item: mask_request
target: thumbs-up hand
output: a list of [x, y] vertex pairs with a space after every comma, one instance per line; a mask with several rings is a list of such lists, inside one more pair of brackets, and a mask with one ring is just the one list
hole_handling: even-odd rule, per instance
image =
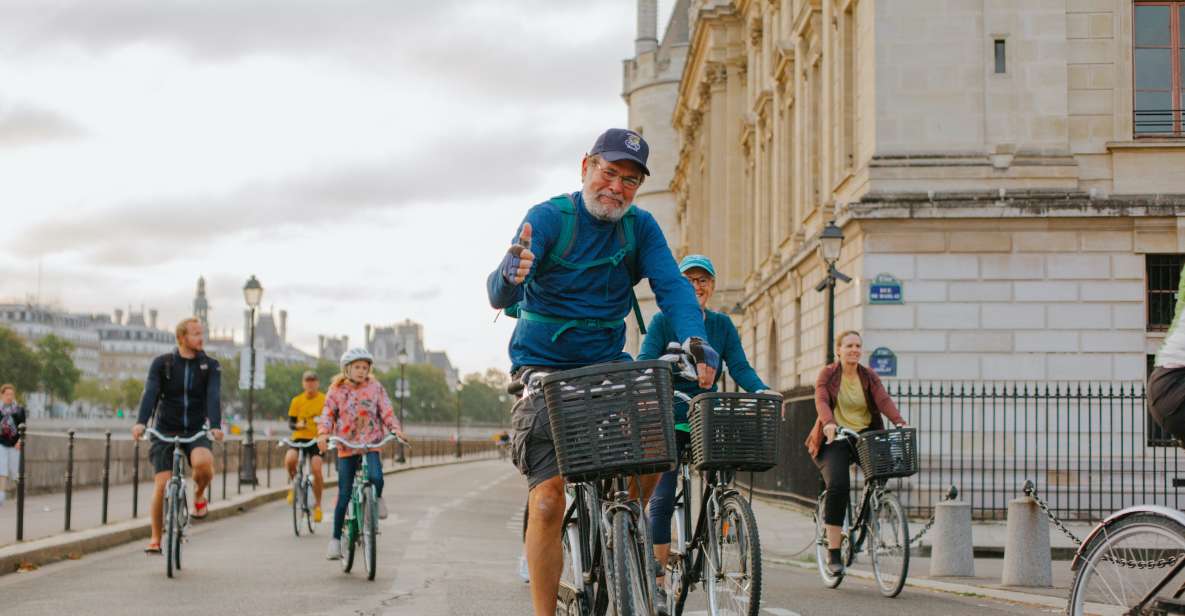
[[524, 223], [517, 243], [509, 248], [503, 260], [502, 269], [503, 278], [508, 282], [515, 285], [521, 284], [530, 272], [534, 261], [534, 254], [530, 251], [532, 232], [531, 223]]

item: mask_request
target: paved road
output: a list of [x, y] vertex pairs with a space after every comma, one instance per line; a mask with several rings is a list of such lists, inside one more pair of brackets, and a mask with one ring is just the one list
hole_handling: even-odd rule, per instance
[[[523, 482], [508, 464], [496, 460], [403, 473], [388, 477], [386, 495], [392, 514], [382, 525], [378, 577], [371, 583], [358, 571], [344, 575], [337, 564], [324, 560], [329, 524], [320, 525], [317, 536], [297, 538], [291, 532], [289, 510], [281, 501], [239, 517], [197, 527], [184, 553], [185, 568], [178, 579], [166, 579], [163, 559], [142, 554], [140, 545], [130, 545], [30, 572], [0, 577], [4, 611], [25, 616], [56, 614], [282, 614], [466, 616], [530, 613], [528, 587], [516, 578], [521, 509], [525, 494]], [[772, 616], [867, 613], [903, 613], [922, 615], [1032, 613], [1034, 609], [977, 598], [934, 593], [908, 588], [896, 601], [883, 600], [867, 582], [851, 578], [837, 591], [823, 589], [814, 574], [791, 566], [768, 564], [763, 612]], [[688, 609], [703, 610], [702, 603]]]

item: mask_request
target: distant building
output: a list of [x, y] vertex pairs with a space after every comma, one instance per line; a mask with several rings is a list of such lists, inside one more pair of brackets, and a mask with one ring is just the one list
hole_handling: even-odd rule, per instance
[[459, 382], [459, 373], [451, 363], [445, 351], [427, 351], [427, 363], [439, 369], [444, 373], [448, 386], [450, 390], [455, 390]]
[[73, 314], [43, 306], [28, 304], [0, 304], [0, 325], [8, 327], [31, 346], [48, 335], [54, 335], [75, 345], [71, 355], [75, 365], [85, 378], [98, 378], [100, 374], [100, 341], [98, 332], [94, 327], [96, 317], [89, 315]]
[[199, 277], [197, 284], [197, 288], [193, 306], [193, 315], [199, 319], [204, 329], [208, 331], [209, 327], [209, 304], [206, 295], [206, 282], [204, 277]]
[[320, 335], [318, 338], [318, 353], [319, 359], [326, 361], [330, 361], [336, 364], [344, 353], [349, 349], [349, 336], [336, 337], [332, 336]]
[[143, 311], [136, 313], [129, 311], [127, 321], [123, 323], [124, 311], [116, 308], [114, 321], [105, 315], [93, 318], [91, 322], [99, 337], [99, 378], [111, 381], [129, 379], [144, 380], [152, 361], [155, 357], [173, 350], [176, 346], [175, 332], [157, 329], [158, 312], [154, 309], [149, 312], [149, 320], [145, 321]]
[[[294, 364], [314, 364], [317, 358], [303, 351], [288, 343], [286, 338], [287, 328], [287, 310], [280, 310], [277, 314], [273, 311], [266, 312], [256, 311], [255, 334], [255, 339], [254, 343], [259, 355], [267, 361]], [[251, 320], [251, 310], [244, 310], [245, 329], [250, 336]]]
[[399, 365], [399, 352], [407, 352], [407, 362], [413, 364], [428, 363], [423, 341], [423, 326], [408, 319], [394, 325], [378, 327], [367, 324], [365, 328], [365, 347], [375, 356], [375, 365], [385, 371]]

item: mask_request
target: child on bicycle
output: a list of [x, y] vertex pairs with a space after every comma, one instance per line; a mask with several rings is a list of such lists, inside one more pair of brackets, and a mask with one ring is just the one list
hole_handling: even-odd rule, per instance
[[858, 432], [884, 429], [883, 415], [900, 428], [907, 425], [876, 373], [860, 363], [862, 351], [862, 338], [858, 332], [848, 330], [839, 335], [836, 343], [837, 361], [824, 367], [817, 377], [815, 388], [815, 404], [818, 418], [805, 443], [810, 454], [819, 468], [826, 486], [824, 513], [829, 552], [828, 570], [834, 575], [843, 573], [844, 567], [840, 553], [842, 541], [842, 527], [849, 500], [849, 467], [855, 462], [853, 448], [846, 442], [835, 442], [837, 430], [841, 427]]
[[[325, 405], [318, 421], [318, 446], [321, 452], [326, 451], [330, 434], [355, 443], [374, 443], [380, 441], [388, 430], [403, 438], [400, 424], [394, 413], [391, 401], [384, 388], [371, 374], [373, 356], [365, 348], [353, 348], [344, 353], [340, 361], [342, 372], [335, 377], [326, 395]], [[329, 543], [327, 557], [331, 560], [339, 559], [341, 552], [340, 540], [355, 476], [364, 455], [368, 457], [369, 480], [375, 486], [380, 520], [388, 517], [388, 509], [382, 497], [384, 483], [379, 448], [352, 450], [338, 444], [339, 489], [334, 514], [333, 533]]]

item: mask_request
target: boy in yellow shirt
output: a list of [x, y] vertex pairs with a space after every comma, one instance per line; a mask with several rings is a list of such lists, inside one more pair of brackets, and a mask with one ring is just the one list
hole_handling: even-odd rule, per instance
[[[320, 416], [324, 407], [326, 398], [325, 394], [319, 390], [319, 379], [316, 373], [310, 370], [304, 372], [302, 382], [304, 391], [293, 398], [290, 404], [289, 414], [289, 426], [293, 431], [291, 438], [292, 442], [301, 443], [315, 441], [317, 437], [316, 418]], [[323, 482], [322, 471], [322, 455], [316, 446], [307, 449], [312, 456], [310, 462], [315, 498], [314, 521], [319, 523], [322, 519], [322, 511], [321, 507]], [[285, 460], [290, 482], [294, 477], [299, 453], [297, 449], [288, 449]], [[293, 501], [294, 495], [291, 487], [287, 496], [288, 504]]]

